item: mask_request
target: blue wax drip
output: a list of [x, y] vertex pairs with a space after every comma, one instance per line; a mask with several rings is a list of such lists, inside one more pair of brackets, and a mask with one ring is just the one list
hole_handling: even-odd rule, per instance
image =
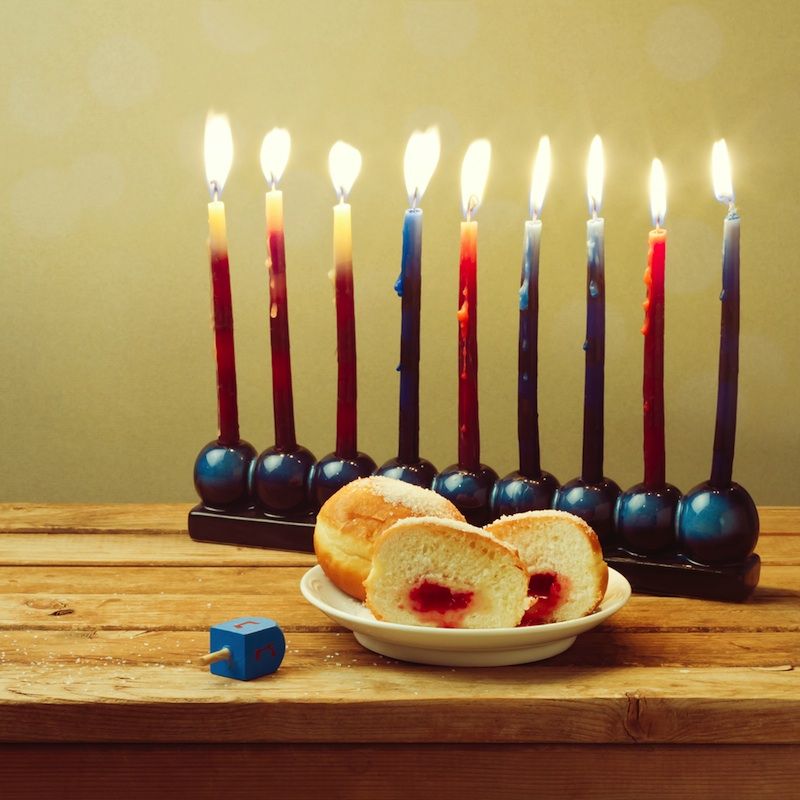
[[519, 290], [519, 307], [520, 311], [524, 311], [528, 309], [529, 305], [529, 292], [531, 268], [530, 257], [530, 251], [527, 246], [525, 249], [523, 272], [524, 278]]
[[402, 298], [403, 294], [403, 273], [401, 272], [396, 281], [394, 285], [394, 289], [398, 296], [398, 297]]
[[398, 364], [396, 368], [396, 371], [399, 372], [401, 371], [402, 365], [400, 364]]
[[724, 288], [723, 288], [720, 293], [719, 299], [721, 300], [719, 301], [723, 301], [725, 300], [726, 292]]
[[589, 347], [589, 342], [587, 338], [583, 343], [582, 348], [584, 351], [588, 351]]
[[599, 293], [599, 289], [595, 281], [591, 279], [589, 286], [589, 294], [593, 297], [597, 297]]

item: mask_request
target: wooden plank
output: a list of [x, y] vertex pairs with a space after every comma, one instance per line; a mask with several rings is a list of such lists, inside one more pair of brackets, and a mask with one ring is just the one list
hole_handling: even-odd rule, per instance
[[[158, 595], [163, 592], [176, 593], [240, 594], [259, 595], [269, 594], [273, 582], [275, 587], [295, 592], [300, 579], [308, 567], [297, 565], [291, 570], [274, 570], [261, 565], [241, 567], [209, 565], [201, 568], [178, 566], [116, 566], [32, 565], [28, 566], [0, 566], [0, 593], [40, 593], [45, 587], [48, 593], [114, 593]], [[763, 571], [762, 580], [755, 594], [757, 602], [772, 597], [789, 597], [800, 598], [800, 566], [766, 566]], [[691, 604], [701, 603], [701, 600], [689, 600]]]
[[[145, 530], [134, 532], [117, 532], [73, 533], [67, 537], [57, 533], [26, 533], [0, 534], [0, 565], [54, 565], [63, 564], [97, 566], [113, 564], [126, 565], [221, 566], [253, 566], [314, 565], [314, 555], [302, 553], [196, 542], [185, 533], [150, 531]], [[757, 549], [764, 565], [800, 565], [800, 534], [788, 534], [777, 536], [762, 536]]]
[[70, 504], [0, 503], [0, 531], [15, 532], [40, 532], [49, 533], [159, 531], [186, 532], [188, 512], [194, 504]]
[[[274, 618], [287, 630], [331, 630], [337, 628], [327, 617], [303, 599], [298, 586], [306, 568], [286, 567], [279, 569], [256, 569], [243, 572], [241, 580], [218, 581], [221, 573], [208, 570], [141, 568], [110, 570], [85, 569], [82, 591], [75, 591], [75, 572], [46, 568], [40, 573], [42, 591], [17, 592], [8, 574], [19, 573], [18, 568], [3, 570], [0, 597], [0, 629], [108, 629], [197, 630], [234, 617], [257, 613]], [[789, 582], [797, 578], [795, 567], [782, 576], [780, 567], [769, 573], [769, 587], [757, 590], [750, 602], [739, 604], [637, 595], [605, 625], [620, 630], [657, 631], [800, 631], [797, 592]], [[128, 592], [127, 580], [152, 588], [147, 593]], [[60, 574], [66, 574], [70, 586], [58, 586]], [[206, 573], [218, 580], [205, 580]]]
[[124, 566], [136, 565], [211, 566], [312, 566], [316, 561], [312, 554], [196, 542], [184, 533], [148, 531], [114, 533], [76, 533], [65, 536], [58, 534], [28, 533], [0, 534], [0, 565], [58, 565], [63, 564], [89, 566], [115, 565]]
[[[0, 503], [0, 531], [33, 532], [105, 532], [160, 531], [186, 532], [187, 514], [194, 503], [158, 504], [76, 504]], [[759, 506], [760, 525], [762, 533], [791, 533], [800, 534], [800, 506]]]
[[329, 659], [312, 669], [286, 662], [276, 674], [251, 682], [226, 681], [191, 666], [163, 667], [120, 665], [112, 669], [92, 664], [31, 666], [12, 681], [0, 675], [0, 741], [101, 742], [346, 742], [680, 743], [689, 744], [800, 743], [800, 671], [723, 668], [692, 669], [639, 667], [588, 668], [533, 665], [492, 669], [441, 670], [398, 664], [378, 670], [370, 665], [360, 668]]
[[16, 800], [40, 800], [47, 797], [87, 800], [138, 800], [142, 797], [190, 797], [194, 800], [216, 800], [275, 796], [288, 800], [326, 797], [353, 800], [403, 800], [426, 797], [448, 800], [482, 799], [511, 800], [527, 797], [594, 798], [601, 800], [639, 800], [648, 796], [664, 800], [716, 800], [725, 796], [745, 800], [785, 800], [795, 794], [800, 775], [800, 759], [797, 746], [709, 746], [700, 749], [688, 746], [535, 746], [520, 744], [472, 746], [411, 745], [377, 746], [235, 744], [231, 745], [157, 745], [49, 746], [13, 745], [0, 749], [4, 765], [4, 792]]
[[800, 533], [800, 506], [763, 506], [758, 508], [759, 512], [760, 526], [762, 533], [777, 534], [791, 533], [796, 534]]
[[[557, 666], [610, 666], [745, 667], [780, 670], [800, 667], [800, 634], [761, 632], [756, 633], [724, 632], [711, 635], [704, 632], [688, 633], [641, 632], [602, 628], [582, 634], [568, 652], [540, 664], [541, 668]], [[207, 651], [208, 631], [108, 630], [58, 630], [38, 631], [0, 631], [0, 662], [21, 677], [28, 666], [65, 665], [102, 665], [115, 668], [124, 664], [166, 667], [197, 664], [196, 658]], [[354, 667], [383, 666], [396, 663], [362, 648], [351, 634], [338, 631], [325, 632], [288, 632], [286, 664], [305, 669], [326, 668], [331, 661]], [[433, 675], [451, 670], [419, 667], [418, 671]], [[374, 677], [380, 683], [379, 670]]]

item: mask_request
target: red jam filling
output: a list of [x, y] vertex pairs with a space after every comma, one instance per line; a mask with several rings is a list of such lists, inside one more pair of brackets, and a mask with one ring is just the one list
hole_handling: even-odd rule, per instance
[[420, 613], [428, 613], [433, 612], [443, 614], [452, 611], [458, 611], [466, 609], [471, 602], [473, 595], [472, 591], [454, 592], [448, 587], [426, 580], [424, 580], [409, 591], [409, 597], [414, 611]]
[[562, 601], [564, 588], [556, 573], [548, 572], [544, 573], [536, 573], [530, 576], [529, 582], [528, 595], [534, 599], [534, 603], [525, 613], [519, 625], [524, 626], [530, 626], [549, 622], [555, 610]]

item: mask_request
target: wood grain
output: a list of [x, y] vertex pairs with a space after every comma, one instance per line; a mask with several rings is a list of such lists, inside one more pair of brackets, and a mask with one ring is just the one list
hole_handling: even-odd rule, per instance
[[[51, 506], [8, 504], [0, 507], [0, 743], [5, 788], [14, 797], [124, 798], [132, 780], [131, 793], [205, 797], [266, 792], [286, 797], [478, 797], [525, 797], [526, 786], [562, 797], [604, 796], [617, 798], [664, 797], [790, 797], [796, 786], [800, 753], [800, 517], [799, 509], [761, 509], [763, 578], [753, 597], [743, 605], [637, 595], [603, 626], [580, 637], [571, 649], [547, 662], [504, 668], [460, 670], [400, 663], [371, 653], [300, 597], [299, 579], [315, 560], [307, 554], [195, 543], [184, 530], [189, 506]], [[252, 612], [278, 619], [287, 634], [287, 654], [278, 673], [247, 683], [216, 678], [196, 660], [208, 649], [208, 625]]]
[[594, 798], [601, 800], [717, 800], [725, 796], [741, 800], [788, 800], [787, 788], [798, 785], [800, 770], [795, 748], [779, 746], [709, 746], [699, 749], [687, 746], [532, 746], [523, 744], [442, 746], [434, 744], [381, 746], [220, 744], [183, 746], [144, 745], [60, 746], [12, 745], [0, 751], [4, 764], [4, 789], [13, 800], [40, 800], [51, 797], [61, 800], [139, 800], [144, 797], [210, 800], [267, 797], [303, 800], [316, 797], [349, 800], [406, 800], [431, 796], [441, 800], [518, 800], [525, 797]]

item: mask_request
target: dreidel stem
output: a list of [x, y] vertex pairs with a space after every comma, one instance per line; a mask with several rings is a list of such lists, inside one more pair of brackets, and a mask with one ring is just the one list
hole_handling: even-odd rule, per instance
[[200, 658], [200, 662], [207, 665], [230, 659], [231, 655], [230, 648], [224, 647], [216, 651], [204, 655]]

